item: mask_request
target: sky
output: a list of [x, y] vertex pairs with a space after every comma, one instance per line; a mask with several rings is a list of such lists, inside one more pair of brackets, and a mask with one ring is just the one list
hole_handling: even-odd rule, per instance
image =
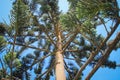
[[2, 22], [7, 21], [5, 22], [9, 23], [9, 17], [11, 7], [12, 9], [11, 5], [12, 7], [11, 0], [0, 0], [0, 22]]
[[[91, 79], [92, 80], [120, 80], [120, 68], [116, 68], [115, 70], [113, 69], [103, 68], [99, 68], [98, 70]], [[11, 2], [12, 4], [11, 0], [0, 0], [0, 22], [4, 22], [5, 20], [9, 25], [9, 20], [10, 10], [12, 7]], [[117, 61], [118, 64], [120, 64], [120, 57], [117, 56], [120, 56], [120, 49], [116, 50], [118, 51], [113, 51], [111, 54], [109, 59], [115, 61], [113, 60]], [[60, 0], [59, 4], [60, 8], [60, 10], [63, 10], [61, 11], [66, 12], [68, 9], [68, 4], [66, 0]], [[91, 69], [91, 67], [89, 67], [84, 70], [84, 75], [82, 80], [84, 80], [84, 79], [88, 73]], [[103, 32], [102, 31], [104, 30], [101, 28], [100, 29], [99, 27], [98, 32], [101, 33], [101, 31], [103, 35], [106, 33]], [[119, 30], [120, 32], [120, 27], [119, 27], [113, 36], [114, 38]], [[120, 5], [120, 0], [118, 0], [119, 2]]]

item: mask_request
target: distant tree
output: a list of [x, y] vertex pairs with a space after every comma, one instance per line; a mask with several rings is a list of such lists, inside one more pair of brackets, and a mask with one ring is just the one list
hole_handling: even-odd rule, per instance
[[[108, 60], [110, 54], [113, 50], [117, 50], [120, 46], [120, 32], [118, 32], [118, 33], [114, 39], [109, 39], [116, 30], [120, 23], [119, 11], [118, 4], [116, 0], [85, 0], [87, 1], [79, 0], [68, 0], [69, 4], [69, 9], [67, 13], [63, 13], [59, 11], [58, 0], [15, 0], [13, 3], [13, 7], [11, 11], [10, 24], [11, 25], [6, 25], [2, 23], [0, 25], [0, 34], [2, 34], [0, 38], [0, 50], [4, 50], [6, 54], [5, 55], [6, 63], [10, 68], [10, 72], [11, 80], [14, 79], [11, 77], [16, 77], [20, 79], [22, 79], [29, 80], [32, 75], [34, 74], [36, 80], [49, 80], [53, 77], [57, 80], [81, 80], [82, 74], [83, 74], [83, 70], [89, 65], [93, 67], [93, 68], [86, 78], [86, 80], [90, 80], [91, 76], [92, 77], [99, 67], [107, 67], [115, 69], [117, 66], [116, 62]], [[97, 29], [99, 26], [103, 26], [104, 30], [105, 30], [107, 35], [105, 36], [102, 35], [97, 33]], [[17, 63], [21, 66], [18, 67], [13, 65], [16, 65], [13, 63]], [[111, 23], [112, 24], [107, 25], [110, 21]], [[17, 62], [13, 61], [15, 60], [19, 61]], [[9, 51], [6, 50], [9, 49]]]

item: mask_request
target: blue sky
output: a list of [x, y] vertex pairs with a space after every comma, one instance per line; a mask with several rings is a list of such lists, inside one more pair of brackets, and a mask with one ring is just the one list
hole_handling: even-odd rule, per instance
[[11, 0], [1, 0], [0, 3], [0, 22], [4, 22], [4, 19], [8, 24], [9, 22], [9, 16], [8, 15], [10, 14], [11, 4]]
[[[120, 80], [120, 68], [116, 68], [115, 70], [113, 69], [104, 68], [100, 68], [91, 79], [92, 80]], [[1, 0], [0, 5], [0, 22], [4, 22], [4, 19], [8, 24], [9, 22], [9, 17], [11, 6], [11, 0]], [[114, 60], [117, 61], [118, 64], [120, 64], [120, 52], [119, 54], [120, 50], [119, 48], [117, 51], [113, 51], [111, 55], [110, 54], [110, 59], [114, 61]], [[61, 11], [66, 12], [68, 9], [68, 2], [67, 4], [66, 0], [60, 0], [59, 6], [60, 4], [60, 10], [63, 10]], [[91, 69], [89, 66], [84, 72], [85, 76], [84, 74], [83, 79], [84, 80], [84, 78]], [[98, 30], [99, 34], [101, 31], [103, 35], [106, 33], [102, 32], [103, 30], [104, 29], [100, 28]], [[120, 27], [119, 27], [113, 36], [114, 38], [115, 36], [116, 35], [119, 30], [120, 32]], [[119, 2], [120, 5], [120, 1], [118, 0]]]

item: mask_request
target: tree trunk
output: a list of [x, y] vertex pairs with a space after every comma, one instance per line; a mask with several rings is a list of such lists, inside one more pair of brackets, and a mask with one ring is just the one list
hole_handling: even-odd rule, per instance
[[56, 80], [66, 80], [65, 72], [63, 71], [65, 71], [64, 68], [63, 55], [62, 56], [61, 52], [57, 51], [59, 52], [56, 52], [56, 63], [55, 70], [56, 76]]
[[56, 30], [57, 42], [57, 46], [56, 44], [57, 50], [55, 55], [56, 59], [55, 69], [56, 79], [57, 80], [66, 80], [65, 71], [64, 67], [64, 63], [62, 51], [62, 42], [61, 38], [62, 40], [61, 35], [60, 27], [58, 26], [57, 26]]

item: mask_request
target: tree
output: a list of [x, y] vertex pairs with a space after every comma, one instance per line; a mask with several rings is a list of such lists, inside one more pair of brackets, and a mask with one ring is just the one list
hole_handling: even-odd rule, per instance
[[[81, 79], [82, 73], [85, 68], [89, 64], [93, 66], [93, 70], [90, 72], [86, 78], [86, 80], [89, 80], [99, 67], [103, 66], [111, 68], [116, 68], [117, 64], [116, 63], [109, 60], [108, 59], [109, 56], [113, 49], [114, 50], [115, 50], [119, 48], [120, 32], [118, 32], [118, 34], [115, 38], [115, 39], [110, 40], [111, 35], [113, 34], [119, 25], [120, 21], [119, 16], [119, 10], [118, 5], [116, 0], [110, 1], [112, 0], [101, 0], [103, 1], [97, 0], [85, 0], [87, 1], [79, 0], [67, 0], [70, 4], [69, 10], [67, 13], [63, 13], [59, 11], [58, 0], [33, 0], [29, 1], [25, 0], [15, 0], [13, 3], [13, 8], [11, 11], [10, 25], [5, 27], [0, 28], [5, 30], [3, 31], [5, 32], [0, 32], [3, 34], [0, 43], [1, 44], [0, 48], [3, 49], [5, 45], [3, 45], [3, 37], [4, 35], [6, 41], [7, 41], [7, 47], [10, 46], [9, 49], [10, 53], [9, 51], [5, 56], [7, 61], [11, 61], [10, 64], [11, 68], [10, 72], [11, 80], [12, 80], [12, 76], [22, 79], [24, 78], [29, 80], [30, 73], [27, 71], [32, 70], [33, 70], [35, 75], [36, 75], [36, 80], [44, 79], [47, 80], [51, 79], [52, 75], [57, 80], [76, 80]], [[96, 30], [99, 25], [103, 26], [106, 30], [107, 36], [102, 36], [101, 34], [97, 34], [97, 30]], [[19, 68], [16, 66], [16, 69], [12, 68], [14, 67], [13, 61], [17, 58], [18, 62], [21, 62]], [[107, 25], [110, 20], [112, 22], [111, 27]], [[22, 75], [18, 75], [19, 72]], [[73, 64], [77, 64], [77, 66], [75, 65]], [[3, 25], [2, 23], [0, 26]], [[9, 56], [11, 57], [6, 57]]]

